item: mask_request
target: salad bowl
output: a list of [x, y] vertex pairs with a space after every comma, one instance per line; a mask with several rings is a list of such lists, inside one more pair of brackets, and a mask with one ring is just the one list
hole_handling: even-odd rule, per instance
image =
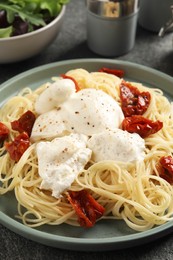
[[17, 62], [30, 58], [38, 54], [48, 47], [56, 38], [58, 35], [61, 29], [65, 13], [66, 7], [67, 6], [63, 5], [62, 6], [60, 13], [50, 22], [44, 26], [38, 29], [31, 32], [18, 35], [11, 37], [6, 37], [0, 38], [0, 64], [3, 64]]

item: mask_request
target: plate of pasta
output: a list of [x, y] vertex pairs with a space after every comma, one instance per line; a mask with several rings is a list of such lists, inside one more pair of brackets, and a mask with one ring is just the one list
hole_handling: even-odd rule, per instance
[[16, 233], [39, 243], [64, 249], [97, 251], [114, 250], [134, 246], [151, 241], [172, 232], [173, 218], [173, 159], [172, 155], [173, 147], [173, 78], [163, 73], [141, 65], [124, 61], [105, 59], [81, 59], [64, 61], [45, 65], [32, 69], [12, 78], [1, 85], [0, 92], [0, 223]]

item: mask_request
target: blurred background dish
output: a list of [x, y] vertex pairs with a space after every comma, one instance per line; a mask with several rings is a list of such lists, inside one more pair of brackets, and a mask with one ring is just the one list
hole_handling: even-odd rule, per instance
[[5, 38], [0, 38], [0, 62], [1, 64], [21, 61], [28, 58], [32, 57], [38, 54], [51, 44], [55, 39], [58, 35], [61, 29], [62, 24], [66, 8], [66, 7], [67, 6], [63, 5], [61, 10], [57, 17], [52, 21], [45, 26], [32, 32], [16, 36]]
[[140, 0], [139, 21], [139, 23], [143, 28], [153, 32], [159, 32], [160, 30], [172, 17], [171, 5], [173, 5], [173, 0]]

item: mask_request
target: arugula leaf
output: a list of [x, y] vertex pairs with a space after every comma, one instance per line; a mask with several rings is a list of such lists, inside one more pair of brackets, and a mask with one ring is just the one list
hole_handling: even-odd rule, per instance
[[68, 4], [70, 0], [10, 0], [8, 1], [14, 4], [18, 5], [22, 7], [26, 7], [29, 8], [29, 6], [34, 6], [38, 13], [39, 12], [42, 10], [47, 10], [52, 18], [58, 15], [61, 9], [62, 5]]
[[43, 19], [41, 14], [33, 14], [29, 12], [23, 8], [22, 10], [19, 6], [15, 5], [12, 5], [0, 4], [0, 8], [1, 10], [5, 10], [7, 13], [7, 20], [9, 23], [9, 24], [13, 23], [15, 15], [18, 14], [22, 20], [27, 21], [32, 24], [38, 26], [40, 25], [45, 26], [45, 23]]
[[10, 0], [7, 2], [11, 3], [16, 4], [22, 7], [26, 6], [25, 5], [25, 1], [21, 0]]
[[1, 29], [0, 30], [0, 38], [3, 38], [10, 37], [12, 33], [13, 29], [12, 25], [11, 27], [10, 25], [9, 27]]

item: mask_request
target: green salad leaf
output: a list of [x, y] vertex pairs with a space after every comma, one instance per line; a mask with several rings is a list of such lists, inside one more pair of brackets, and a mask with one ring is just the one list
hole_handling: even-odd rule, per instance
[[16, 17], [17, 16], [25, 22], [27, 22], [31, 32], [32, 31], [34, 30], [34, 26], [39, 27], [45, 26], [47, 21], [48, 22], [50, 21], [59, 14], [63, 5], [67, 4], [71, 0], [5, 0], [0, 0], [0, 11], [5, 11], [6, 13], [7, 20], [9, 24], [10, 25], [6, 28], [0, 28], [1, 33], [0, 34], [0, 38], [4, 37], [4, 35], [10, 36], [9, 35], [11, 28], [9, 31], [9, 28], [13, 27], [13, 23]]
[[43, 19], [41, 14], [33, 14], [30, 12], [24, 7], [25, 8], [20, 8], [20, 7], [16, 5], [12, 5], [0, 4], [0, 10], [5, 10], [7, 13], [7, 20], [10, 24], [13, 23], [15, 16], [15, 14], [19, 14], [17, 15], [24, 21], [26, 21], [32, 24], [33, 25], [39, 26], [40, 25], [44, 26], [45, 24], [44, 20]]
[[42, 1], [40, 0], [40, 8], [44, 10], [48, 10], [51, 16], [56, 16], [58, 12], [59, 13], [61, 9], [61, 7], [62, 5], [68, 3], [68, 1], [66, 0], [58, 0], [60, 1], [50, 0], [48, 1], [44, 0]]
[[10, 37], [11, 34], [13, 29], [12, 26], [8, 26], [10, 27], [0, 29], [0, 38], [3, 38]]
[[27, 7], [28, 10], [31, 6], [35, 9], [36, 12], [40, 12], [42, 10], [47, 10], [50, 14], [52, 16], [56, 16], [60, 12], [62, 5], [66, 4], [70, 1], [68, 0], [9, 0], [8, 2], [18, 5], [22, 7]]

